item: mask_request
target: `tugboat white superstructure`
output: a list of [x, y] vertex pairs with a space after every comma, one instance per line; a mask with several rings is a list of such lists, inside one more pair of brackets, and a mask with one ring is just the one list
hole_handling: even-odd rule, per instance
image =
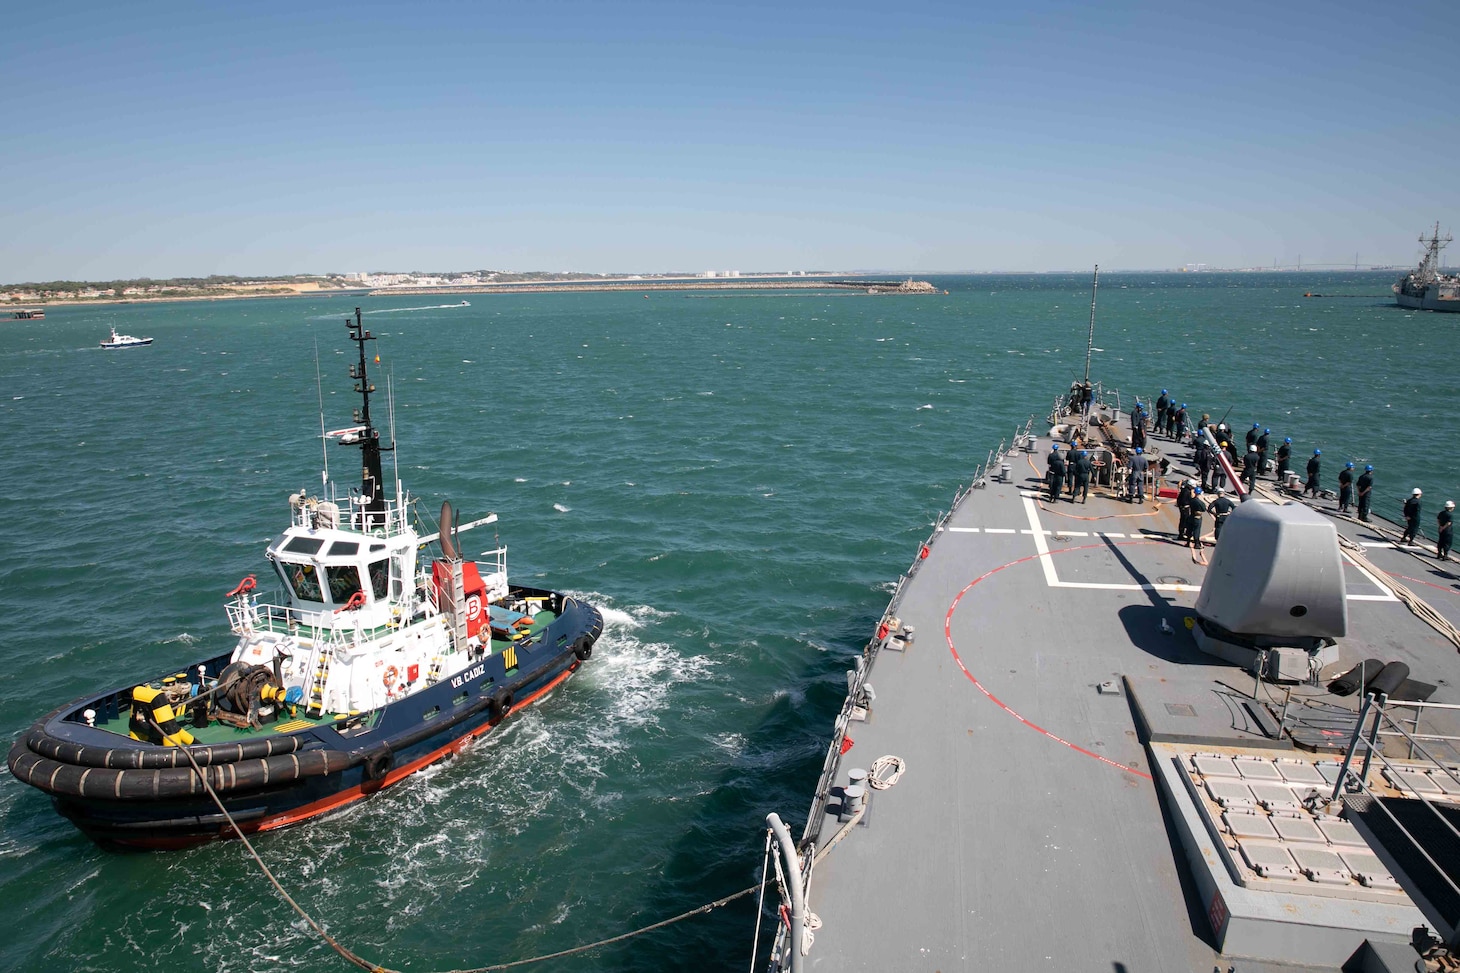
[[[560, 593], [508, 583], [504, 547], [488, 552], [480, 562], [461, 557], [458, 532], [496, 521], [495, 514], [457, 528], [450, 503], [442, 504], [440, 532], [421, 536], [410, 522], [413, 501], [397, 481], [393, 500], [383, 492], [380, 434], [372, 421], [365, 344], [375, 338], [362, 327], [359, 310], [348, 325], [360, 359], [349, 371], [363, 400], [352, 425], [324, 437], [362, 452], [361, 486], [336, 493], [326, 477], [322, 497], [299, 492], [289, 497], [290, 524], [265, 551], [279, 586], [266, 594], [252, 574], [228, 593], [227, 615], [238, 640], [233, 651], [63, 706], [39, 721], [12, 746], [8, 763], [16, 777], [50, 794], [58, 811], [101, 843], [148, 848], [180, 847], [236, 834], [228, 816], [245, 832], [266, 831], [307, 820], [359, 800], [458, 750], [499, 723], [516, 706], [537, 700], [587, 661], [603, 624], [596, 608]], [[420, 565], [417, 552], [437, 542], [441, 556]], [[212, 789], [230, 813], [222, 815], [207, 790]]]

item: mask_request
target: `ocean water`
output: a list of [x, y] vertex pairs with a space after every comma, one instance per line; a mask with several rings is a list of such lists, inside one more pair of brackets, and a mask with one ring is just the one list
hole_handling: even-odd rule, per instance
[[[256, 846], [286, 886], [342, 943], [387, 968], [428, 972], [507, 962], [611, 936], [694, 907], [758, 881], [765, 813], [777, 810], [799, 834], [849, 667], [934, 519], [986, 455], [1083, 372], [1091, 291], [1083, 275], [938, 277], [947, 294], [913, 297], [834, 293], [470, 295], [468, 308], [419, 297], [333, 297], [51, 309], [44, 321], [0, 321], [0, 474], [7, 510], [0, 545], [0, 728], [7, 743], [44, 712], [83, 693], [181, 665], [228, 644], [222, 594], [262, 564], [262, 546], [286, 523], [288, 493], [319, 484], [317, 348], [328, 428], [346, 425], [352, 404], [344, 317], [360, 303], [394, 392], [398, 471], [428, 519], [448, 497], [466, 520], [496, 511], [502, 522], [466, 536], [468, 553], [505, 542], [513, 575], [592, 598], [608, 622], [592, 662], [579, 676], [464, 754], [336, 817], [259, 838]], [[1412, 486], [1424, 488], [1428, 534], [1439, 502], [1460, 492], [1450, 428], [1457, 317], [1394, 308], [1387, 274], [1103, 275], [1091, 376], [1129, 397], [1172, 389], [1191, 411], [1293, 437], [1298, 465], [1321, 446], [1327, 486], [1345, 459], [1377, 466], [1376, 511], [1393, 517]], [[0, 774], [0, 970], [348, 970], [276, 896], [235, 842], [164, 855], [103, 853], [57, 816], [40, 793]], [[755, 906], [745, 898], [722, 910], [595, 953], [527, 968], [556, 971], [738, 970], [748, 966]], [[150, 348], [107, 353], [96, 346], [109, 327], [157, 339]], [[335, 450], [334, 474], [348, 481], [359, 454]]]

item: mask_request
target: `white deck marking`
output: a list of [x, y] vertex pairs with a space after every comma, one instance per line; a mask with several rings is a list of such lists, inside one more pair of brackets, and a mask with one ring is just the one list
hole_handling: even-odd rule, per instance
[[1055, 570], [1052, 559], [1049, 555], [1049, 548], [1042, 530], [1038, 516], [1038, 510], [1033, 499], [1025, 497], [1023, 502], [1035, 545], [1047, 584], [1051, 587], [1058, 587], [1060, 583]]
[[[1138, 590], [1195, 593], [1201, 590], [1199, 586], [1178, 584], [1067, 582], [1058, 578], [1049, 549], [1038, 519], [1038, 510], [1031, 498], [1025, 496], [1024, 503], [1030, 527], [1035, 544], [1048, 586], [1057, 588], [1097, 590]], [[1096, 533], [1100, 538], [1125, 538], [1123, 533]]]
[[946, 530], [950, 532], [978, 533], [981, 528], [973, 527], [947, 527]]
[[1371, 582], [1383, 594], [1377, 595], [1346, 595], [1347, 600], [1380, 601], [1398, 601], [1392, 590], [1373, 574], [1346, 553], [1341, 551], [1344, 561], [1353, 566]]
[[1011, 534], [1016, 534], [1018, 530], [1011, 528], [984, 528], [984, 533]]

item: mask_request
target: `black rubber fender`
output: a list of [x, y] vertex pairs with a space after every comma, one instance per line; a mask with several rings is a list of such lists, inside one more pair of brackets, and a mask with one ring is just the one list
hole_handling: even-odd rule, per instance
[[[9, 753], [8, 762], [11, 771], [18, 779], [52, 795], [74, 798], [133, 801], [201, 796], [206, 793], [198, 774], [191, 768], [152, 768], [120, 769], [92, 767], [63, 763], [36, 754], [22, 741], [17, 741]], [[296, 753], [202, 767], [210, 786], [220, 794], [253, 790], [342, 771], [359, 759], [335, 750], [314, 750]]]
[[576, 658], [580, 661], [586, 661], [592, 656], [594, 645], [594, 641], [586, 636], [583, 636], [578, 639], [574, 646], [573, 651]]
[[[115, 769], [191, 768], [183, 747], [147, 746], [108, 748], [83, 746], [51, 736], [38, 724], [25, 736], [25, 744], [37, 754], [65, 764]], [[187, 751], [197, 763], [204, 766], [229, 763], [297, 752], [306, 740], [299, 735], [274, 735], [233, 744], [219, 744], [189, 747]]]
[[368, 753], [363, 762], [363, 770], [366, 781], [380, 781], [389, 773], [393, 766], [394, 758], [393, 752], [388, 745], [382, 745], [381, 747]]
[[511, 691], [504, 687], [493, 694], [489, 700], [488, 710], [490, 718], [494, 720], [500, 719], [510, 712], [515, 702], [515, 696]]

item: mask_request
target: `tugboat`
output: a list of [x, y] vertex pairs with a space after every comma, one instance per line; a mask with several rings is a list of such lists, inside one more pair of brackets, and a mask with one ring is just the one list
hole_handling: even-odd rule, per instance
[[110, 330], [110, 338], [100, 342], [100, 347], [104, 349], [115, 349], [150, 345], [153, 341], [152, 337], [141, 338], [129, 335], [120, 335], [113, 326]]
[[[384, 491], [381, 436], [371, 418], [366, 343], [374, 340], [357, 311], [347, 325], [360, 356], [349, 372], [363, 401], [350, 427], [325, 433], [325, 440], [362, 451], [361, 486], [339, 491], [324, 472], [322, 497], [298, 492], [288, 498], [289, 524], [264, 552], [279, 588], [266, 594], [251, 574], [227, 593], [226, 614], [237, 641], [231, 651], [73, 701], [38, 720], [10, 749], [7, 765], [16, 777], [50, 795], [58, 812], [101, 845], [163, 850], [282, 828], [344, 808], [460, 751], [520, 707], [542, 698], [584, 665], [602, 631], [602, 616], [592, 605], [559, 592], [509, 583], [504, 547], [469, 561], [460, 554], [459, 532], [497, 521], [494, 514], [458, 527], [450, 502], [442, 504], [439, 532], [421, 535], [410, 523], [414, 500], [396, 480], [393, 500]], [[440, 555], [418, 566], [418, 553], [434, 542]]]
[[1419, 242], [1425, 245], [1426, 251], [1417, 269], [1407, 274], [1392, 286], [1398, 305], [1406, 308], [1453, 312], [1460, 312], [1460, 275], [1441, 273], [1440, 251], [1454, 239], [1449, 233], [1441, 238], [1437, 222], [1430, 237], [1420, 236]]

